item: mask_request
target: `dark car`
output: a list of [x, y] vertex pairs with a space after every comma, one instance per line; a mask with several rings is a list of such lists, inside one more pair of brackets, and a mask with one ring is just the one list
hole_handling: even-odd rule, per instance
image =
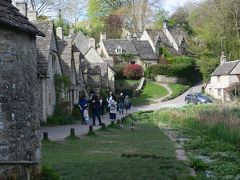
[[207, 96], [201, 93], [192, 93], [188, 94], [185, 98], [185, 102], [188, 103], [200, 104], [201, 103], [212, 103], [212, 100]]

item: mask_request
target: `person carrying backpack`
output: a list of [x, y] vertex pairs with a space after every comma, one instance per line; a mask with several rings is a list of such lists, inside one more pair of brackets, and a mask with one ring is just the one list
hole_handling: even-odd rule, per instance
[[95, 123], [95, 118], [97, 117], [99, 122], [99, 126], [103, 125], [102, 124], [100, 114], [100, 105], [99, 98], [95, 93], [92, 97], [91, 102], [92, 110], [93, 126], [97, 125]]
[[117, 104], [115, 96], [113, 96], [111, 100], [109, 102], [109, 107], [110, 115], [110, 119], [111, 121], [115, 121], [116, 120], [117, 108]]

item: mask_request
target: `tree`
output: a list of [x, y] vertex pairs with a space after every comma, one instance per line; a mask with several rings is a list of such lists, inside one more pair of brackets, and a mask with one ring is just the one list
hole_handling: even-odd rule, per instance
[[48, 13], [58, 10], [55, 7], [57, 6], [58, 2], [54, 0], [27, 0], [28, 8], [36, 11], [37, 12], [37, 16], [44, 15], [47, 13]]

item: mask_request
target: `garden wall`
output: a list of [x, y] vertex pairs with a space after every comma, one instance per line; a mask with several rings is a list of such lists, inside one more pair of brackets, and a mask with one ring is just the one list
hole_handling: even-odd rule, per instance
[[181, 83], [183, 84], [187, 82], [188, 81], [184, 78], [174, 77], [170, 77], [163, 75], [157, 75], [154, 79], [156, 82], [161, 83], [168, 83], [166, 84], [174, 83], [178, 83], [182, 84]]

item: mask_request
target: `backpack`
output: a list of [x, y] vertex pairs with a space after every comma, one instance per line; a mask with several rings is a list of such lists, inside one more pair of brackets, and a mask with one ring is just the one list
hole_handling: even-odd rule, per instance
[[115, 110], [116, 109], [116, 105], [115, 102], [110, 102], [110, 110]]

